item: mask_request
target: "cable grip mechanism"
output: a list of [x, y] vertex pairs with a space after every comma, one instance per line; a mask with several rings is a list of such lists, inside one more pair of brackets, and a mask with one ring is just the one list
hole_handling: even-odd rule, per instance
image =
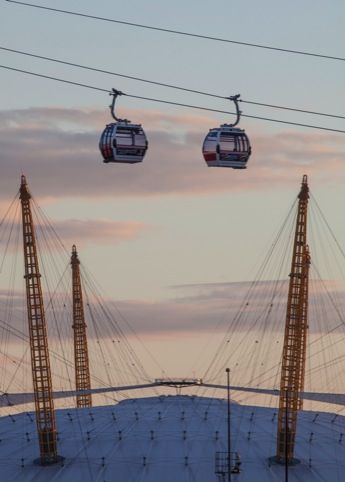
[[118, 118], [115, 114], [115, 104], [117, 97], [123, 95], [127, 95], [122, 92], [116, 89], [112, 88], [112, 92], [109, 93], [109, 95], [113, 96], [112, 102], [110, 106], [109, 106], [113, 119], [117, 122], [129, 123], [131, 122], [127, 119], [122, 119]]

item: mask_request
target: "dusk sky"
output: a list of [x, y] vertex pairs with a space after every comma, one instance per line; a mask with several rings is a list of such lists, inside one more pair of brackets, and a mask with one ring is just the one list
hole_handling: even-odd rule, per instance
[[[104, 126], [111, 121], [108, 106], [111, 100], [107, 93], [52, 81], [1, 68], [0, 81], [1, 100], [0, 121], [1, 168], [0, 211], [1, 217], [18, 189], [22, 172], [26, 175], [31, 192], [53, 224], [67, 249], [76, 243], [82, 260], [104, 290], [104, 297], [117, 302], [136, 331], [145, 334], [155, 355], [172, 367], [173, 345], [180, 339], [192, 309], [199, 310], [203, 331], [214, 331], [214, 325], [225, 318], [228, 292], [218, 304], [198, 305], [198, 301], [222, 284], [250, 281], [299, 191], [303, 173], [308, 175], [311, 190], [328, 220], [341, 246], [345, 246], [344, 200], [345, 192], [345, 134], [257, 120], [243, 117], [240, 124], [250, 136], [253, 151], [246, 170], [208, 169], [201, 154], [202, 142], [209, 129], [234, 120], [234, 116], [144, 101], [123, 96], [117, 102], [118, 114], [144, 126], [150, 146], [143, 163], [136, 165], [103, 164], [97, 143]], [[42, 10], [1, 1], [0, 46], [164, 83], [226, 96], [238, 94], [245, 100], [345, 116], [344, 61], [274, 51], [171, 34]], [[334, 0], [327, 5], [321, 0], [279, 2], [271, 0], [237, 2], [222, 0], [215, 3], [197, 0], [167, 2], [155, 0], [103, 1], [40, 1], [40, 5], [136, 23], [241, 41], [344, 58], [345, 2]], [[110, 90], [114, 87], [125, 93], [234, 112], [231, 102], [66, 66], [1, 50], [1, 65], [30, 71]], [[345, 120], [273, 109], [241, 103], [243, 114], [345, 130]], [[191, 342], [197, 358], [203, 345], [195, 318], [182, 345], [186, 357]], [[165, 319], [171, 332], [169, 349], [164, 352], [168, 340], [158, 346], [154, 341], [165, 332]], [[6, 287], [6, 280], [1, 279], [0, 288]], [[176, 328], [170, 328], [175, 316]]]

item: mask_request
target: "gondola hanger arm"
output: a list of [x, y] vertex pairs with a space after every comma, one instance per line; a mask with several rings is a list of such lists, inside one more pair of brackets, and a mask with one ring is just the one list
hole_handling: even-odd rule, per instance
[[118, 118], [115, 114], [115, 103], [118, 96], [125, 95], [124, 93], [116, 89], [112, 88], [112, 92], [109, 93], [109, 95], [113, 96], [113, 99], [111, 105], [109, 106], [113, 119], [117, 122], [129, 123], [131, 122], [127, 119], [122, 119]]
[[231, 124], [228, 124], [232, 127], [234, 127], [239, 123], [242, 112], [239, 108], [239, 102], [240, 94], [238, 94], [236, 95], [227, 97], [227, 98], [235, 103], [236, 111], [236, 115], [237, 117], [235, 122]]

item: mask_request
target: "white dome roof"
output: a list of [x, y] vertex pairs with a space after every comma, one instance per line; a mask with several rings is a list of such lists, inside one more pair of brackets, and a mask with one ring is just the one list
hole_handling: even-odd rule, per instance
[[[1, 480], [8, 482], [48, 482], [139, 482], [217, 482], [215, 471], [215, 452], [227, 450], [227, 402], [221, 399], [178, 395], [124, 400], [116, 405], [89, 409], [56, 410], [60, 456], [66, 457], [62, 463], [43, 467], [32, 462], [39, 457], [36, 427], [32, 413], [23, 413], [0, 418], [0, 450]], [[295, 455], [302, 463], [290, 468], [289, 482], [327, 481], [332, 482], [344, 480], [345, 445], [341, 442], [345, 418], [330, 413], [300, 412]], [[275, 454], [276, 419], [275, 409], [247, 406], [231, 403], [232, 450], [239, 452], [241, 459], [241, 473], [232, 477], [232, 481], [246, 482], [283, 480], [285, 467], [269, 464], [268, 458]]]

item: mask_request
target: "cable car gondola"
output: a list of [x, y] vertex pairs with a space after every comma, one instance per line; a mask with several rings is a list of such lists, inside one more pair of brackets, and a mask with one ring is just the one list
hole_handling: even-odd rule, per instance
[[240, 96], [239, 94], [228, 98], [235, 102], [237, 118], [235, 124], [224, 124], [217, 128], [210, 129], [204, 141], [202, 150], [204, 159], [209, 167], [229, 167], [235, 169], [245, 169], [248, 160], [251, 154], [251, 148], [249, 139], [244, 130], [234, 127], [239, 123], [241, 112], [239, 109], [238, 102]]
[[130, 120], [117, 118], [114, 111], [115, 103], [117, 96], [122, 95], [122, 92], [112, 89], [113, 100], [110, 108], [112, 116], [116, 122], [107, 125], [104, 130], [100, 138], [99, 147], [103, 157], [103, 161], [107, 163], [111, 162], [116, 163], [137, 163], [142, 162], [148, 147], [148, 142], [144, 130], [140, 124], [131, 124]]

